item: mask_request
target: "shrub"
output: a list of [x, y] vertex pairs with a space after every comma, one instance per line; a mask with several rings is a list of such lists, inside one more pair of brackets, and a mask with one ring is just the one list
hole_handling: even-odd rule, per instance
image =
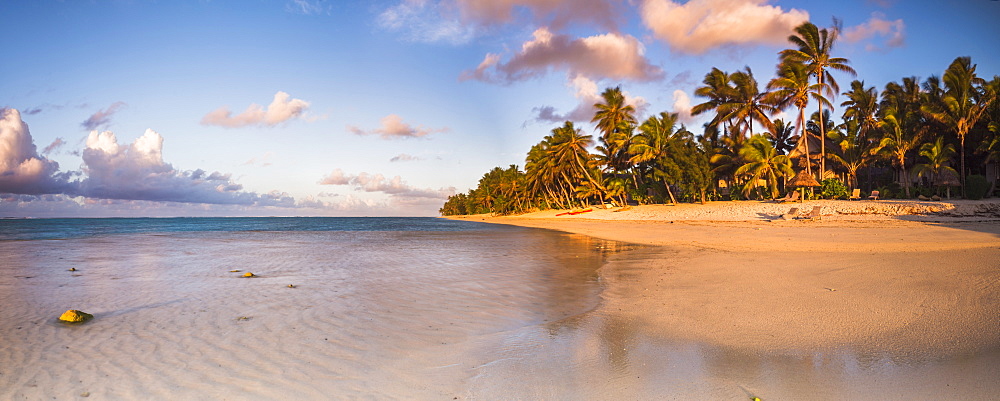
[[966, 177], [966, 198], [975, 200], [982, 199], [986, 196], [991, 186], [985, 176], [979, 175], [970, 175]]
[[848, 194], [846, 186], [839, 180], [834, 178], [823, 179], [821, 183], [821, 197], [829, 199], [839, 199], [846, 198]]

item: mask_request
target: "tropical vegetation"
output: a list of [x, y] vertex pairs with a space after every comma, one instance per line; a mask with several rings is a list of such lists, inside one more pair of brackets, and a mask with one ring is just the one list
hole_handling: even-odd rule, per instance
[[[449, 197], [440, 212], [445, 215], [490, 213], [515, 214], [536, 210], [581, 208], [597, 205], [626, 206], [632, 204], [667, 203], [747, 199], [773, 199], [793, 189], [784, 184], [800, 170], [823, 183], [811, 196], [844, 197], [851, 189], [880, 190], [882, 198], [950, 195], [952, 188], [975, 198], [995, 193], [1000, 157], [1000, 77], [984, 78], [969, 57], [957, 57], [940, 76], [910, 77], [887, 83], [881, 91], [855, 78], [842, 93], [835, 74], [857, 75], [846, 58], [837, 57], [834, 50], [840, 27], [820, 28], [808, 22], [798, 26], [789, 38], [790, 48], [779, 52], [774, 77], [763, 81], [748, 67], [731, 73], [712, 67], [694, 93], [704, 101], [693, 106], [690, 113], [710, 117], [697, 134], [680, 122], [679, 114], [663, 110], [642, 119], [634, 105], [629, 104], [621, 87], [606, 88], [593, 110], [594, 137], [569, 121], [553, 129], [527, 152], [523, 171], [519, 166], [497, 167], [486, 173], [472, 190]], [[792, 108], [797, 114], [795, 122], [774, 118], [778, 113]], [[832, 115], [834, 98], [840, 95], [840, 116]]]

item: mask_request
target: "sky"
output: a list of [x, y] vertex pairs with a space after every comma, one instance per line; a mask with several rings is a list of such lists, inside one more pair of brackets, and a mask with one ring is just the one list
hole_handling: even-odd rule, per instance
[[[838, 18], [843, 28], [832, 55], [849, 59], [859, 76], [833, 73], [843, 92], [855, 78], [879, 90], [903, 77], [941, 75], [955, 57], [970, 55], [980, 77], [999, 76], [1000, 0], [923, 1], [881, 0], [801, 1], [731, 0], [426, 0], [334, 1], [311, 0], [179, 1], [128, 0], [92, 1], [11, 0], [0, 3], [0, 37], [4, 37], [0, 67], [0, 217], [335, 216], [434, 216], [448, 196], [474, 188], [481, 176], [495, 166], [523, 165], [527, 151], [566, 119], [593, 135], [592, 108], [605, 88], [620, 86], [642, 119], [663, 111], [679, 113], [687, 128], [698, 134], [707, 116], [690, 116], [689, 107], [704, 101], [692, 94], [713, 66], [729, 73], [749, 66], [762, 87], [773, 77], [779, 51], [790, 47], [787, 37], [805, 20], [827, 28]], [[793, 120], [791, 109], [777, 116]]]

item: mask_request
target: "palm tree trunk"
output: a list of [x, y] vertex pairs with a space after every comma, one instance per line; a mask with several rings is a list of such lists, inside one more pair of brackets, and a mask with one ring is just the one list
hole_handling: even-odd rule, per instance
[[[819, 107], [819, 124], [820, 130], [821, 152], [820, 180], [824, 179], [825, 171], [825, 132], [824, 121], [825, 119], [822, 112], [823, 110], [822, 106], [822, 102], [817, 102]], [[819, 83], [822, 88], [824, 78], [824, 74], [822, 69], [819, 74]]]
[[[966, 175], [965, 166], [966, 157], [965, 154], [965, 147], [964, 143], [965, 139], [965, 133], [960, 133], [961, 159], [960, 163], [961, 167], [961, 171], [959, 173], [959, 178], [961, 185], [961, 195], [964, 199], [966, 196], [965, 173]], [[950, 187], [949, 189], [949, 199], [950, 197]]]
[[800, 140], [804, 141], [805, 148], [806, 168], [808, 174], [811, 175], [811, 158], [809, 148], [808, 138], [807, 136], [808, 134], [805, 130], [804, 108], [799, 108], [799, 128]]
[[665, 180], [664, 179], [664, 184], [671, 201], [672, 206], [677, 204], [676, 200], [670, 188], [670, 183]]

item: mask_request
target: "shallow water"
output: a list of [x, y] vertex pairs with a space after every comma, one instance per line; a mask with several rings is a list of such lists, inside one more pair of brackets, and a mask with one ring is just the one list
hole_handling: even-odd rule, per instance
[[[564, 319], [593, 309], [599, 302], [598, 270], [608, 243], [584, 237], [538, 230], [432, 219], [232, 219], [115, 219], [109, 220], [1, 221], [0, 322], [0, 399], [71, 398], [85, 393], [103, 399], [307, 399], [342, 398], [402, 399], [454, 397], [466, 394], [476, 366], [492, 363], [507, 334], [529, 326], [557, 327], [573, 323]], [[55, 320], [65, 309], [79, 309], [96, 315], [93, 321], [74, 327]], [[244, 272], [254, 272], [256, 278], [240, 278]]]

